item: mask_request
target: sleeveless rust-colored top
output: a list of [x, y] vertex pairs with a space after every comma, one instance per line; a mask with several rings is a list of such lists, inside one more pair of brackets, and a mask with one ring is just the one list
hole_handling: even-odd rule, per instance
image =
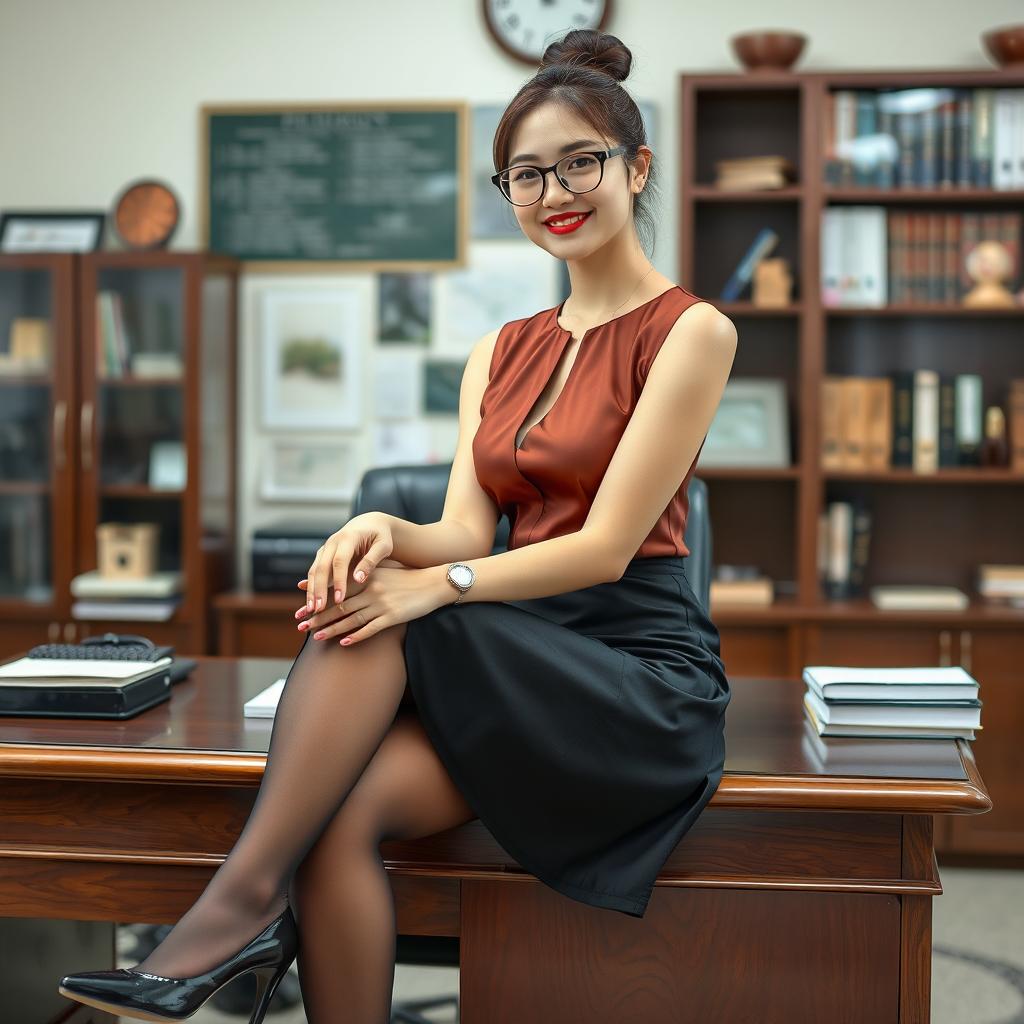
[[[563, 304], [502, 326], [491, 357], [489, 378], [480, 403], [481, 421], [472, 444], [477, 480], [510, 522], [509, 550], [581, 530], [606, 470], [638, 400], [648, 372], [664, 340], [682, 312], [696, 302], [706, 301], [676, 285], [641, 305], [585, 332], [564, 384], [549, 411], [530, 428], [517, 450], [516, 436], [558, 367], [561, 355], [574, 337], [557, 323]], [[689, 507], [687, 490], [703, 445], [703, 441], [682, 483], [634, 557], [690, 554], [683, 540]]]

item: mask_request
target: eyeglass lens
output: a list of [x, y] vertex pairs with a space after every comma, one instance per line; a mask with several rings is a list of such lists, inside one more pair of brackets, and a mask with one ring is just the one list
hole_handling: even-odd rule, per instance
[[[589, 154], [575, 154], [562, 159], [556, 166], [555, 173], [565, 188], [575, 193], [582, 193], [597, 187], [602, 177], [602, 162]], [[515, 205], [529, 205], [541, 198], [545, 182], [535, 167], [521, 165], [502, 172], [500, 179], [501, 186], [507, 198]]]

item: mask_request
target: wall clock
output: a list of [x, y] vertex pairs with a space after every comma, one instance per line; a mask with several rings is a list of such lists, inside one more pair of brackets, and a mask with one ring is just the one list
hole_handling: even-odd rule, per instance
[[537, 68], [546, 47], [572, 29], [604, 29], [609, 17], [612, 0], [482, 0], [485, 23], [490, 33], [502, 49], [512, 57]]
[[112, 221], [117, 234], [125, 245], [134, 250], [150, 250], [166, 246], [178, 225], [180, 217], [180, 205], [175, 195], [168, 186], [156, 180], [139, 180], [127, 186], [116, 201]]

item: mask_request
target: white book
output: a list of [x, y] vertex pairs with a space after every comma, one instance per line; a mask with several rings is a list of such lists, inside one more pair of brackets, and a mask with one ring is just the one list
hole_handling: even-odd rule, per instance
[[860, 306], [881, 307], [887, 304], [887, 209], [881, 206], [869, 206], [854, 209], [856, 242], [855, 251], [858, 263], [857, 274]]
[[824, 210], [823, 215], [820, 248], [822, 304], [827, 307], [837, 307], [843, 305], [840, 282], [841, 235], [843, 224], [840, 208], [830, 207]]
[[1013, 105], [1014, 136], [1011, 148], [1014, 162], [1013, 179], [1015, 189], [1024, 189], [1024, 89], [1015, 89], [1013, 97]]
[[909, 584], [905, 585], [891, 584], [872, 587], [869, 592], [869, 597], [875, 606], [883, 610], [963, 610], [969, 606], [969, 596], [955, 587], [929, 585], [925, 586]]
[[97, 569], [77, 575], [72, 579], [70, 587], [72, 595], [76, 597], [167, 597], [180, 592], [183, 576], [180, 571], [160, 571], [139, 579], [122, 579], [102, 576]]
[[812, 691], [807, 690], [803, 699], [813, 710], [820, 723], [829, 725], [871, 727], [948, 728], [980, 728], [981, 706], [960, 706], [946, 707], [938, 706], [861, 703], [839, 704], [826, 702]]
[[979, 683], [961, 666], [883, 667], [827, 666], [805, 666], [802, 674], [803, 682], [822, 699], [867, 699], [882, 702], [889, 700], [941, 700], [974, 699], [978, 697]]
[[1015, 156], [1014, 147], [1016, 141], [1015, 124], [1015, 107], [1014, 90], [1006, 88], [994, 90], [993, 119], [993, 136], [992, 187], [996, 190], [1010, 190], [1016, 188]]
[[287, 678], [282, 677], [271, 684], [243, 705], [243, 717], [266, 718], [274, 719], [277, 706]]
[[927, 369], [917, 369], [914, 374], [912, 425], [913, 437], [912, 466], [914, 473], [931, 473], [938, 471], [939, 383], [938, 371]]
[[74, 617], [86, 620], [162, 621], [167, 621], [172, 617], [180, 601], [160, 601], [144, 604], [128, 601], [79, 600], [73, 603], [71, 610]]

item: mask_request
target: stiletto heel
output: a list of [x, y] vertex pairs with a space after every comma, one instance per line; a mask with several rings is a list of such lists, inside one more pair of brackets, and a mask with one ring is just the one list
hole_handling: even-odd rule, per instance
[[238, 977], [251, 972], [256, 974], [257, 992], [250, 1024], [261, 1024], [274, 993], [298, 952], [298, 930], [289, 904], [286, 909], [236, 954], [207, 972], [192, 977], [170, 978], [131, 969], [88, 972], [65, 976], [58, 985], [58, 991], [68, 998], [123, 1016], [154, 1022], [177, 1022], [189, 1019], [220, 989]]
[[257, 984], [257, 993], [251, 1018], [249, 1024], [261, 1024], [277, 988], [287, 971], [287, 966], [282, 970], [273, 971], [268, 969], [256, 972]]

